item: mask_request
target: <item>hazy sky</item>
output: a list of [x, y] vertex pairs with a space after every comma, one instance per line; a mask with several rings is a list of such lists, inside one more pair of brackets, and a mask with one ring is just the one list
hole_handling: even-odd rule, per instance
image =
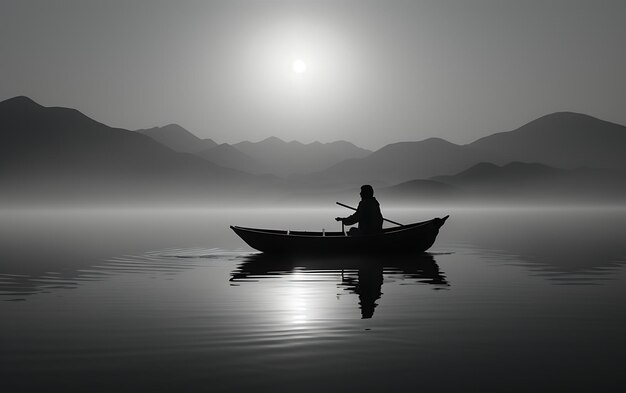
[[[139, 1], [0, 0], [0, 99], [24, 94], [47, 106], [71, 106], [106, 124], [133, 129], [177, 123], [202, 137], [210, 137], [219, 142], [255, 141], [273, 135], [286, 140], [315, 141], [348, 140], [367, 148], [378, 148], [387, 143], [438, 136], [462, 144], [485, 135], [514, 128], [544, 114], [564, 110], [581, 112], [626, 125], [626, 1], [527, 0], [331, 1]], [[291, 66], [298, 59], [307, 64], [305, 73], [295, 73]]]

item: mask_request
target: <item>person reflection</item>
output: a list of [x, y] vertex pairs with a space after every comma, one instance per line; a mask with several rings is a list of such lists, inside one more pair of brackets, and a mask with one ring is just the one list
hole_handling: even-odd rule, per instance
[[[431, 254], [409, 255], [396, 255], [389, 259], [379, 256], [325, 257], [320, 256], [316, 257], [279, 256], [263, 254], [251, 254], [243, 258], [243, 262], [232, 272], [230, 280], [233, 284], [248, 282], [269, 280], [276, 277], [293, 275], [296, 270], [299, 274], [309, 274], [314, 275], [322, 273], [332, 272], [341, 273], [341, 282], [337, 285], [343, 289], [358, 296], [361, 319], [371, 319], [383, 294], [382, 289], [384, 277], [394, 280], [431, 285], [435, 289], [445, 289], [449, 284]], [[311, 280], [312, 286], [316, 280]]]
[[381, 290], [383, 282], [383, 269], [382, 264], [377, 263], [358, 268], [357, 274], [357, 280], [349, 275], [342, 274], [342, 285], [347, 290], [358, 295], [361, 314], [361, 319], [368, 319], [373, 317], [375, 308], [378, 306], [377, 301], [383, 294]]

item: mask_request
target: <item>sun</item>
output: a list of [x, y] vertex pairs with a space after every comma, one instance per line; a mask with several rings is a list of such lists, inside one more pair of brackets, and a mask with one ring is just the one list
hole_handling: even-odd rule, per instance
[[295, 59], [292, 64], [292, 71], [298, 74], [302, 74], [306, 72], [307, 68], [307, 64], [301, 59]]

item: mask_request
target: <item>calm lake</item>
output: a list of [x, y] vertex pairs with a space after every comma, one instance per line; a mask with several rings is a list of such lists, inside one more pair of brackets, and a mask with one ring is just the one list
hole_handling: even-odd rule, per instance
[[267, 257], [249, 249], [228, 227], [232, 225], [300, 230], [339, 230], [333, 217], [348, 214], [344, 209], [273, 209], [262, 210], [202, 209], [10, 209], [0, 210], [0, 379], [3, 392], [106, 392], [339, 391], [497, 391], [501, 392], [622, 391], [626, 388], [626, 209], [492, 209], [382, 210], [389, 219], [409, 223], [451, 214], [432, 249], [426, 255], [350, 257]]

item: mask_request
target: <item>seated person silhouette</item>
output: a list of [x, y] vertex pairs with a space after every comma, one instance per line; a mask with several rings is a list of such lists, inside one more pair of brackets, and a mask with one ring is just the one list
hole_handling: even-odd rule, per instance
[[371, 185], [363, 185], [360, 192], [361, 200], [355, 213], [348, 217], [343, 218], [339, 217], [335, 217], [336, 221], [341, 221], [346, 225], [353, 225], [359, 223], [358, 228], [351, 228], [348, 234], [352, 236], [357, 235], [368, 235], [381, 233], [382, 231], [383, 218], [378, 201], [374, 197], [374, 192]]

